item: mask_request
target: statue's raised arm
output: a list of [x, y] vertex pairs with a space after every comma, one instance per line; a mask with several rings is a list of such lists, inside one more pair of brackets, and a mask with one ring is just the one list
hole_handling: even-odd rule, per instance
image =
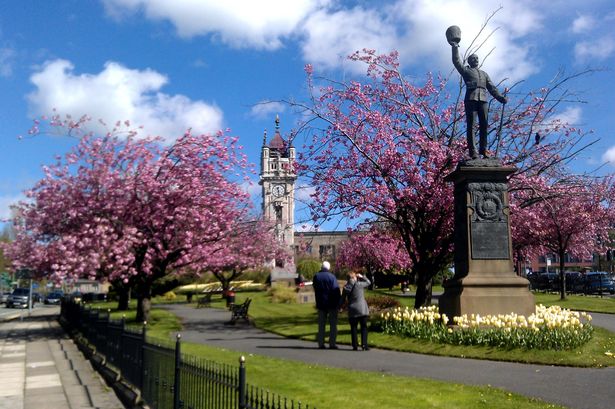
[[452, 60], [453, 64], [459, 73], [463, 76], [466, 67], [464, 66], [459, 54], [459, 45], [457, 44], [451, 44], [452, 54]]

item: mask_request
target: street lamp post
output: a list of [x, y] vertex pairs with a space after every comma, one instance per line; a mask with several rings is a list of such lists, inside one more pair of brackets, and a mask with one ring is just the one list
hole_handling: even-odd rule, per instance
[[29, 280], [29, 288], [28, 307], [28, 315], [30, 315], [32, 311], [33, 297], [33, 282], [31, 277]]

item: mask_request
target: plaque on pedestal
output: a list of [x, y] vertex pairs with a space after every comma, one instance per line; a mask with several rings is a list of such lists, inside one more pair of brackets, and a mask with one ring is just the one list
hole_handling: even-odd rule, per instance
[[455, 228], [455, 276], [444, 284], [445, 290], [439, 301], [440, 311], [450, 317], [471, 314], [491, 315], [515, 313], [527, 316], [535, 311], [534, 299], [529, 289], [529, 281], [514, 274], [510, 234], [508, 188], [507, 177], [515, 171], [515, 167], [505, 167], [496, 159], [477, 159], [460, 163], [455, 171], [447, 176], [446, 180], [454, 183]]

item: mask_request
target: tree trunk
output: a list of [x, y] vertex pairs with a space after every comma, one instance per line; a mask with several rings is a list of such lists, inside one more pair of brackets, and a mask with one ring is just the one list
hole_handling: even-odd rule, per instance
[[149, 321], [151, 309], [151, 297], [140, 297], [138, 300], [137, 309], [136, 322], [141, 323]]
[[219, 280], [222, 286], [222, 294], [223, 298], [226, 298], [226, 296], [230, 288], [231, 282], [234, 278], [234, 274], [229, 277], [226, 277], [223, 272], [214, 272], [214, 276]]
[[565, 300], [567, 295], [566, 290], [566, 280], [564, 266], [565, 268], [565, 252], [560, 252], [559, 256], [560, 258], [560, 278], [559, 276], [560, 282], [560, 300]]
[[222, 286], [222, 290], [223, 298], [226, 298], [227, 295], [230, 290], [230, 280], [222, 279], [221, 282]]
[[431, 305], [432, 295], [432, 277], [428, 274], [422, 274], [421, 272], [417, 272], [416, 277], [416, 285], [417, 287], [415, 299], [415, 308], [419, 308], [423, 306], [427, 306]]
[[137, 305], [136, 322], [139, 323], [149, 321], [151, 308], [151, 283], [147, 283], [142, 286], [139, 292]]
[[118, 294], [118, 307], [117, 307], [119, 311], [124, 311], [128, 310], [129, 304], [129, 289], [123, 286], [117, 286], [116, 290]]

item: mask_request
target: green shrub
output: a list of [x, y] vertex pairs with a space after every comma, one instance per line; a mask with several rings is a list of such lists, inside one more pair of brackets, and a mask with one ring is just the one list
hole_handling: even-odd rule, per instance
[[168, 301], [172, 301], [176, 299], [177, 298], [176, 294], [172, 291], [167, 291], [169, 292], [164, 293], [163, 298]]
[[295, 287], [277, 286], [273, 286], [268, 290], [268, 294], [272, 303], [280, 303], [293, 304], [297, 302], [297, 295]]
[[296, 269], [297, 273], [303, 276], [306, 281], [311, 281], [315, 274], [320, 270], [322, 262], [315, 258], [309, 258], [301, 258], [297, 261], [296, 265]]
[[257, 268], [248, 270], [243, 273], [240, 277], [241, 280], [246, 281], [253, 281], [257, 283], [265, 283], [268, 277], [271, 273], [271, 269], [264, 267], [260, 267], [262, 268]]
[[371, 313], [377, 313], [401, 306], [402, 305], [396, 298], [388, 296], [370, 295], [366, 296], [366, 300], [369, 307]]

